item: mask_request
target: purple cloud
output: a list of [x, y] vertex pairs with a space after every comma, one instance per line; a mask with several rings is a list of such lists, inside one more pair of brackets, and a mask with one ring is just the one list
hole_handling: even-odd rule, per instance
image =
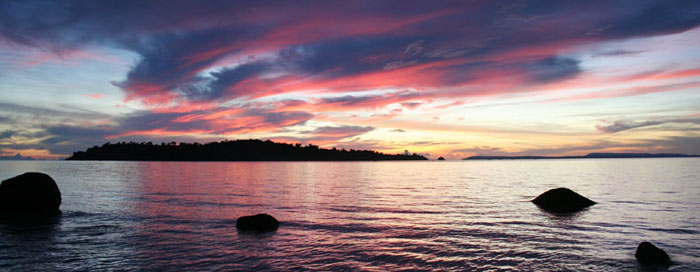
[[[116, 82], [128, 95], [129, 99], [141, 99], [150, 104], [164, 104], [175, 98], [216, 100], [228, 95], [235, 97], [262, 91], [258, 89], [234, 89], [236, 84], [249, 79], [253, 80], [269, 67], [256, 63], [221, 69], [203, 80], [200, 74], [231, 54], [260, 51], [279, 52], [271, 64], [285, 73], [315, 81], [338, 79], [361, 74], [386, 72], [426, 64], [435, 64], [446, 59], [481, 58], [537, 48], [544, 49], [539, 59], [512, 60], [507, 64], [487, 62], [472, 62], [472, 68], [462, 65], [440, 65], [424, 71], [449, 70], [430, 84], [434, 87], [447, 86], [477, 78], [476, 71], [499, 70], [505, 73], [519, 70], [530, 71], [534, 82], [566, 79], [581, 72], [576, 59], [557, 56], [557, 52], [572, 42], [583, 43], [680, 32], [700, 25], [700, 4], [696, 1], [588, 1], [572, 2], [550, 1], [530, 2], [525, 5], [506, 5], [488, 1], [473, 3], [406, 3], [402, 1], [357, 1], [341, 5], [319, 2], [301, 4], [297, 1], [276, 1], [273, 6], [265, 2], [169, 1], [166, 9], [157, 1], [126, 2], [122, 1], [3, 1], [0, 6], [0, 39], [17, 44], [40, 47], [50, 50], [77, 49], [89, 45], [105, 45], [132, 51], [140, 56], [122, 81]], [[329, 16], [315, 17], [309, 14], [323, 14]]]
[[686, 119], [678, 119], [656, 120], [642, 121], [638, 122], [632, 121], [624, 121], [620, 120], [616, 121], [609, 125], [595, 125], [596, 129], [602, 132], [607, 133], [615, 133], [627, 130], [646, 127], [654, 126], [663, 124], [676, 123], [681, 123], [700, 124], [700, 119]]

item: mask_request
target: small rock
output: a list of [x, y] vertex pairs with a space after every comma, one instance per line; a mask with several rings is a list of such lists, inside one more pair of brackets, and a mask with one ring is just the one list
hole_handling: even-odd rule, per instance
[[3, 181], [0, 185], [0, 218], [5, 217], [31, 217], [56, 215], [60, 214], [61, 194], [59, 189], [54, 180], [47, 174], [29, 172]]
[[558, 188], [549, 190], [540, 195], [536, 198], [532, 200], [532, 202], [548, 212], [559, 213], [567, 213], [578, 212], [597, 203], [567, 188]]
[[640, 263], [654, 265], [659, 265], [668, 266], [670, 263], [670, 258], [665, 251], [657, 247], [649, 242], [643, 242], [639, 244], [639, 245], [635, 253], [635, 257]]
[[273, 217], [267, 214], [257, 214], [252, 216], [243, 216], [237, 219], [236, 228], [240, 230], [248, 231], [263, 232], [273, 231], [277, 229], [280, 223]]

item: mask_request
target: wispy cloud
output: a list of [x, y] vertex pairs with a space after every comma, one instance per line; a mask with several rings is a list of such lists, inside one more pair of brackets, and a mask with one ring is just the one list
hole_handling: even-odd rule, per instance
[[657, 121], [633, 122], [616, 121], [609, 125], [597, 125], [596, 127], [599, 131], [607, 133], [614, 133], [622, 131], [631, 129], [638, 128], [662, 124], [665, 122]]
[[[607, 133], [615, 133], [627, 130], [633, 129], [653, 126], [665, 124], [677, 123], [700, 124], [700, 118], [695, 118], [693, 119], [673, 119], [659, 120], [637, 121], [630, 121], [620, 120], [614, 121], [610, 124], [606, 125], [596, 125], [596, 129], [602, 132]], [[697, 129], [700, 130], [700, 128]]]

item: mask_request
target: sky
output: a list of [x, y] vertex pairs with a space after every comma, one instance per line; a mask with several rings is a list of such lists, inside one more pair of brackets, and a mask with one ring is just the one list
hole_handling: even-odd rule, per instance
[[592, 152], [635, 152], [700, 154], [700, 0], [564, 1], [52, 1], [21, 1], [0, 1], [0, 156], [32, 156], [38, 158], [63, 158], [76, 151], [108, 142], [206, 142], [230, 139], [260, 139], [343, 148], [370, 149], [388, 153], [413, 152], [434, 158], [458, 159], [474, 155], [582, 155]]

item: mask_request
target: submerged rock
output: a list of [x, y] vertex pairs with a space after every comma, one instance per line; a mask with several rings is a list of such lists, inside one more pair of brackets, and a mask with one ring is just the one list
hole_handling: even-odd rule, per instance
[[670, 258], [665, 251], [657, 247], [649, 242], [643, 242], [639, 244], [639, 245], [635, 253], [635, 257], [639, 262], [644, 264], [655, 265], [668, 266], [670, 263]]
[[559, 213], [567, 213], [578, 212], [597, 203], [567, 188], [555, 188], [547, 191], [532, 200], [532, 202], [548, 212]]
[[3, 181], [0, 185], [0, 218], [50, 216], [60, 214], [61, 195], [58, 187], [53, 179], [48, 174], [29, 172]]
[[258, 214], [251, 216], [242, 216], [237, 219], [236, 228], [240, 230], [248, 231], [263, 232], [273, 231], [277, 229], [280, 223], [273, 217], [267, 214]]

